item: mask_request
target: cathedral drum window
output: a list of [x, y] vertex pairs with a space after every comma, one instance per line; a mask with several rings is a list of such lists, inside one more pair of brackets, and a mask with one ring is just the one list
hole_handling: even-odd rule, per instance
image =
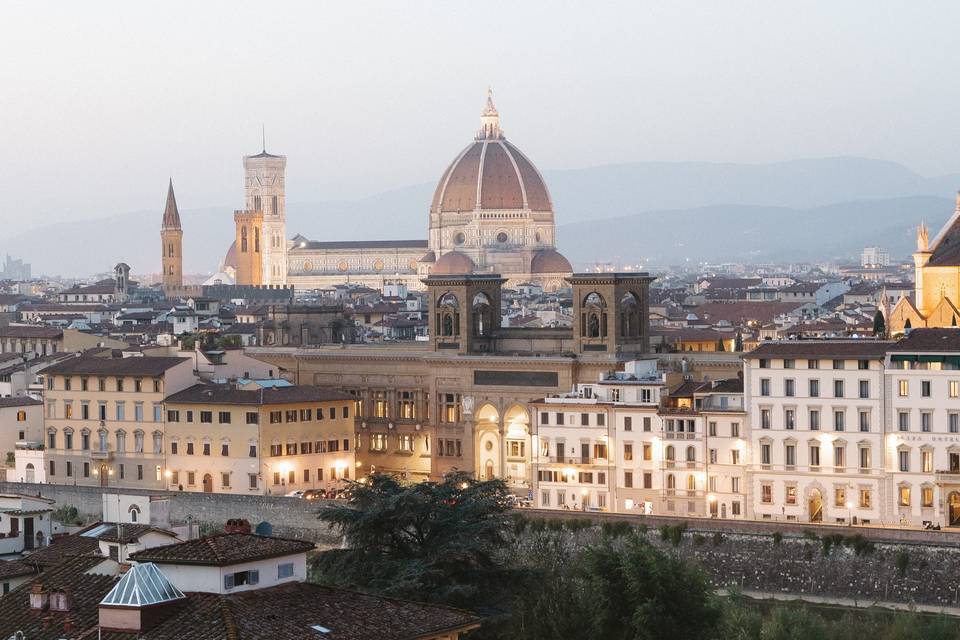
[[337, 264], [337, 268], [340, 272], [344, 272], [348, 271], [349, 267], [349, 266], [346, 260], [342, 260]]
[[411, 259], [408, 263], [408, 269], [412, 271], [416, 271], [418, 267], [418, 263], [416, 259]]
[[465, 241], [465, 234], [462, 232], [457, 232], [454, 236], [453, 242], [457, 245], [463, 245]]
[[305, 261], [302, 266], [302, 271], [307, 272], [309, 272], [313, 271], [313, 266], [311, 262], [309, 261]]
[[535, 242], [539, 243], [543, 241], [543, 235], [542, 230], [539, 229], [535, 231], [534, 238]]
[[501, 231], [497, 233], [496, 238], [497, 243], [504, 244], [508, 243], [509, 237], [506, 231]]
[[383, 260], [379, 258], [374, 261], [373, 266], [374, 271], [381, 272], [384, 268], [384, 262]]

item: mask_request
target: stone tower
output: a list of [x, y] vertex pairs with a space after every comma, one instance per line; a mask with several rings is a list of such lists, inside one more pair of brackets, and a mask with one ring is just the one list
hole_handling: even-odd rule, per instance
[[263, 215], [262, 211], [239, 210], [234, 213], [236, 229], [235, 245], [236, 249], [236, 285], [262, 285], [264, 272], [263, 241]]
[[162, 248], [162, 282], [164, 290], [179, 289], [183, 286], [182, 256], [182, 241], [183, 233], [171, 179], [169, 183], [161, 230]]
[[[245, 187], [245, 211], [255, 213], [260, 212], [262, 223], [260, 245], [260, 250], [262, 257], [260, 282], [253, 282], [249, 284], [285, 285], [287, 277], [287, 243], [285, 231], [285, 173], [286, 157], [270, 154], [264, 149], [260, 154], [244, 157]], [[238, 235], [238, 248], [240, 239]]]

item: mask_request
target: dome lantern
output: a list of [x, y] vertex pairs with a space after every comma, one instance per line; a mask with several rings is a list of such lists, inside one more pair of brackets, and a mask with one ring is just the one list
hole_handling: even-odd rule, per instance
[[498, 140], [503, 138], [503, 134], [500, 127], [499, 114], [492, 100], [492, 89], [488, 87], [486, 104], [481, 114], [481, 126], [476, 137], [477, 140]]

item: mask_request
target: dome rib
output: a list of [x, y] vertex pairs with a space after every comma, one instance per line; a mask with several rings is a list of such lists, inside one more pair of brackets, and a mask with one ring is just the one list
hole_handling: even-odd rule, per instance
[[525, 182], [515, 159], [508, 146], [501, 141], [498, 141], [499, 146], [502, 147], [510, 161], [518, 180], [520, 186], [523, 206], [523, 208], [529, 208], [528, 203]]

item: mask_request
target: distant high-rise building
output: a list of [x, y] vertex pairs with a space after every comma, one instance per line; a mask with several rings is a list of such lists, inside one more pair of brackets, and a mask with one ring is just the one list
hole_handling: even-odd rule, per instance
[[183, 284], [182, 259], [182, 240], [183, 234], [171, 179], [169, 183], [167, 197], [162, 222], [161, 232], [162, 246], [162, 282], [165, 290], [181, 288]]
[[21, 259], [13, 259], [7, 254], [4, 264], [2, 272], [0, 272], [0, 279], [18, 281], [24, 281], [32, 279], [31, 264], [25, 262]]
[[865, 247], [862, 252], [861, 257], [861, 266], [869, 268], [882, 267], [886, 267], [890, 265], [890, 255], [888, 251], [880, 247]]

